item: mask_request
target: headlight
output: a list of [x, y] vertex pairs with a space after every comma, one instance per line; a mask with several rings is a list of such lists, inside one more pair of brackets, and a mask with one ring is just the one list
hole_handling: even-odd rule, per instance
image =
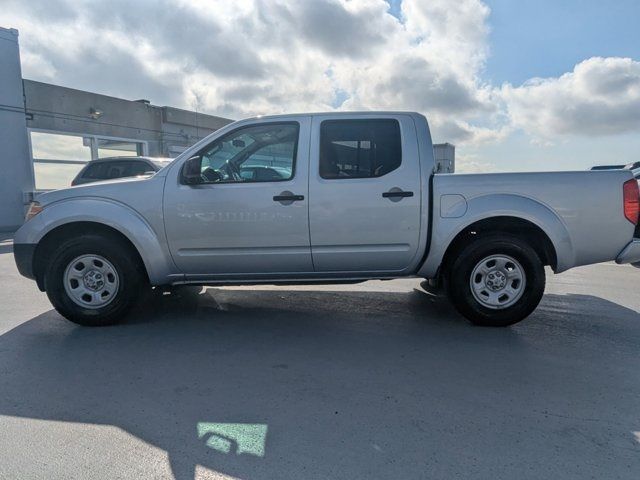
[[25, 220], [28, 221], [42, 211], [43, 207], [36, 201], [32, 201], [30, 205], [26, 214]]

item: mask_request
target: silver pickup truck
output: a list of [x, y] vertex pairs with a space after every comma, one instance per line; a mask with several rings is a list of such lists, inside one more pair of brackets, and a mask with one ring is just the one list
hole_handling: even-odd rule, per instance
[[638, 185], [628, 170], [580, 172], [454, 175], [434, 175], [433, 147], [426, 117], [413, 112], [367, 112], [287, 115], [247, 119], [224, 127], [187, 150], [176, 160], [149, 178], [123, 179], [69, 188], [43, 194], [30, 206], [26, 222], [14, 236], [14, 255], [20, 273], [36, 281], [62, 316], [82, 325], [108, 325], [120, 320], [145, 287], [187, 284], [204, 285], [338, 283], [404, 277], [423, 278], [444, 287], [455, 307], [475, 325], [506, 326], [522, 320], [535, 309], [545, 290], [545, 264], [558, 273], [576, 266], [614, 260], [625, 263], [640, 261], [640, 240], [637, 229], [639, 205]]

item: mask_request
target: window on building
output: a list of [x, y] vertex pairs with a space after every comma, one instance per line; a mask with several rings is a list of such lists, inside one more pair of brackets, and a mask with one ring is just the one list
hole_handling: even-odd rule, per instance
[[[30, 137], [36, 190], [49, 190], [67, 187], [89, 160], [113, 156], [134, 156], [144, 154], [144, 143], [130, 140], [115, 140], [92, 136], [71, 135], [52, 132], [30, 131]], [[126, 169], [135, 168], [127, 162]], [[151, 169], [146, 167], [146, 163], [143, 173]], [[106, 176], [94, 177], [97, 178], [113, 178]], [[95, 175], [103, 175], [97, 171]], [[86, 171], [83, 176], [87, 175]]]
[[97, 158], [104, 158], [118, 156], [139, 156], [143, 155], [141, 143], [125, 141], [97, 138]]
[[85, 162], [91, 159], [91, 153], [90, 138], [86, 137], [48, 133], [33, 131], [31, 134], [31, 145], [33, 157], [39, 159], [49, 159]]
[[396, 120], [378, 119], [374, 120], [329, 120], [322, 122], [320, 136], [320, 174], [322, 178], [329, 179], [379, 177], [385, 175], [398, 168], [401, 163], [401, 140], [399, 124]]
[[78, 173], [91, 158], [91, 149], [90, 138], [85, 137], [47, 133], [32, 131], [31, 136], [31, 147], [34, 164], [35, 185], [37, 190], [45, 190], [61, 188], [68, 186]]

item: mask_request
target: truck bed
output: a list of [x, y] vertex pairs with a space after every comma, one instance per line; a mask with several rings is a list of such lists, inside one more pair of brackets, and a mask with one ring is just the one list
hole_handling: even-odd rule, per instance
[[575, 266], [614, 260], [632, 238], [635, 226], [624, 217], [622, 184], [633, 177], [630, 172], [622, 170], [608, 171], [595, 171], [435, 175], [433, 181], [433, 198], [432, 247], [426, 269], [433, 269], [435, 264], [429, 260], [442, 255], [441, 248], [446, 247], [464, 225], [468, 225], [487, 217], [490, 210], [492, 216], [513, 216], [526, 219], [543, 229], [554, 241], [557, 252], [556, 272], [560, 272]]

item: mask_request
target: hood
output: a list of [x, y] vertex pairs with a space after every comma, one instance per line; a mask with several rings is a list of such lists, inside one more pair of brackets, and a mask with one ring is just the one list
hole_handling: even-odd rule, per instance
[[66, 199], [81, 197], [98, 197], [119, 200], [127, 197], [133, 192], [144, 190], [152, 183], [160, 182], [164, 181], [164, 176], [149, 176], [120, 178], [79, 185], [57, 190], [37, 194], [35, 200], [43, 206]]

